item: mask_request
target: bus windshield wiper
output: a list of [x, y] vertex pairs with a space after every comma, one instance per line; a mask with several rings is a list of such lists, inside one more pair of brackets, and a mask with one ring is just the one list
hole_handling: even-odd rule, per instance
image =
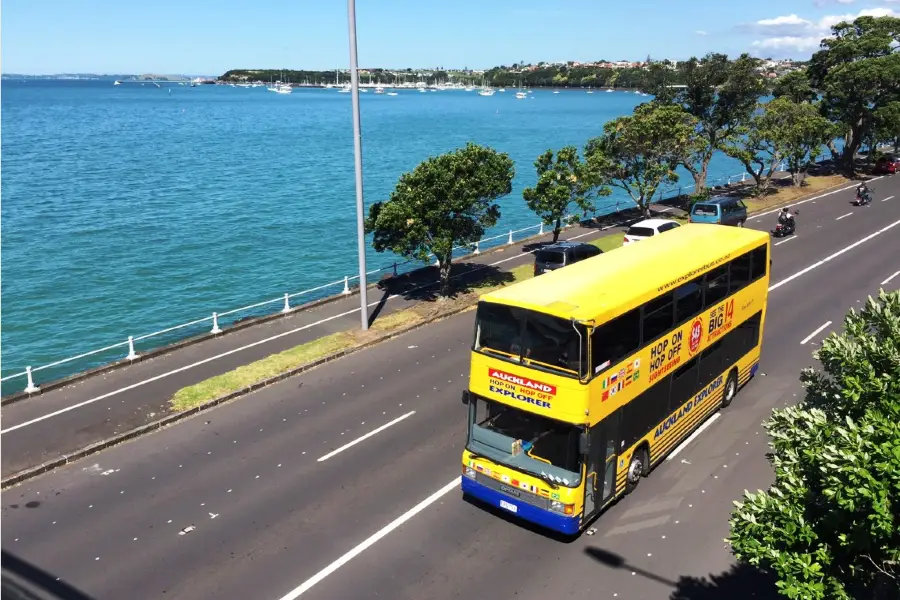
[[558, 489], [559, 487], [558, 483], [553, 480], [548, 474], [544, 473], [539, 473], [532, 471], [525, 470], [526, 473], [532, 476], [539, 478], [550, 485], [552, 489]]

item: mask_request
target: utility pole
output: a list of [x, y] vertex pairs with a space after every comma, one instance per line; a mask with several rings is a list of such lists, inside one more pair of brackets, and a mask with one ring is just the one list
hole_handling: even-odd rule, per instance
[[352, 102], [354, 137], [355, 169], [357, 224], [357, 231], [361, 325], [363, 331], [368, 330], [369, 326], [367, 299], [366, 254], [366, 244], [365, 235], [362, 166], [361, 132], [359, 102], [359, 82], [358, 69], [355, 0], [348, 0], [348, 12], [350, 47], [350, 59]]

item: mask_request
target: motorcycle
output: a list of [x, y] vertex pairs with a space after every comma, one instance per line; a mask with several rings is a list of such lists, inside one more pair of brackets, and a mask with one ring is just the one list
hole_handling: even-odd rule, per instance
[[870, 189], [864, 194], [857, 188], [856, 199], [851, 203], [855, 206], [861, 206], [870, 204], [872, 200], [872, 194], [873, 190]]
[[792, 214], [792, 218], [787, 219], [783, 221], [779, 220], [775, 227], [775, 229], [771, 232], [775, 238], [779, 238], [794, 234], [796, 229], [795, 217], [799, 215], [799, 211]]

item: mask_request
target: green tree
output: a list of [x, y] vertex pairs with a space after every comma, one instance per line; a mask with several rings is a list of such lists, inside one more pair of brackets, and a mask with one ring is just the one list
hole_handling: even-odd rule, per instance
[[848, 175], [854, 175], [854, 160], [857, 152], [873, 124], [875, 112], [892, 101], [900, 100], [900, 54], [895, 49], [895, 44], [900, 43], [900, 19], [891, 17], [878, 17], [862, 16], [851, 23], [843, 22], [832, 27], [833, 37], [822, 40], [821, 49], [812, 56], [808, 70], [811, 84], [822, 93], [822, 113], [831, 120], [844, 126], [845, 137], [840, 162]]
[[785, 97], [797, 103], [808, 102], [815, 102], [818, 98], [818, 94], [812, 86], [810, 82], [809, 77], [805, 69], [800, 69], [792, 71], [777, 79], [774, 84], [772, 94], [775, 98]]
[[895, 151], [900, 151], [900, 101], [893, 101], [879, 108], [873, 113], [874, 119], [874, 132], [875, 144], [893, 144]]
[[740, 161], [749, 175], [754, 179], [756, 194], [761, 196], [767, 193], [770, 187], [771, 180], [783, 158], [783, 150], [776, 142], [776, 133], [773, 129], [773, 119], [771, 114], [766, 112], [766, 105], [760, 105], [756, 113], [746, 126], [739, 128], [734, 135], [723, 144], [723, 152], [727, 155]]
[[787, 161], [788, 170], [792, 176], [793, 186], [801, 186], [807, 167], [821, 154], [825, 143], [834, 138], [834, 127], [827, 119], [821, 116], [817, 107], [807, 102], [796, 103], [787, 97], [781, 97], [768, 102], [759, 123], [765, 136], [770, 138], [779, 155]]
[[440, 290], [443, 297], [450, 293], [450, 273], [453, 248], [458, 244], [473, 245], [484, 235], [485, 229], [494, 226], [500, 217], [500, 208], [494, 201], [511, 192], [511, 183], [515, 173], [514, 164], [507, 154], [470, 143], [463, 148], [427, 159], [410, 172], [402, 175], [388, 201], [371, 205], [366, 225], [367, 232], [374, 233], [373, 246], [377, 252], [391, 251], [403, 256], [428, 262], [432, 253], [437, 259], [440, 270]]
[[589, 141], [585, 149], [586, 177], [587, 184], [599, 190], [597, 194], [606, 194], [605, 188], [612, 186], [625, 190], [644, 216], [650, 217], [650, 207], [654, 194], [663, 182], [675, 183], [679, 180], [675, 169], [685, 161], [694, 148], [696, 119], [677, 106], [669, 104], [646, 103], [638, 106], [630, 116], [620, 117], [605, 124], [603, 134]]
[[[529, 209], [536, 213], [545, 225], [553, 225], [553, 242], [558, 241], [563, 219], [573, 202], [584, 216], [595, 208], [590, 198], [589, 189], [585, 186], [584, 165], [578, 154], [577, 147], [567, 146], [558, 151], [555, 156], [553, 150], [548, 150], [537, 158], [534, 164], [537, 172], [538, 180], [534, 188], [525, 188], [523, 195]], [[609, 190], [604, 188], [600, 191], [608, 194]]]
[[732, 512], [730, 542], [738, 560], [769, 570], [777, 576], [780, 593], [788, 598], [810, 600], [895, 600], [900, 597], [900, 396], [900, 292], [881, 292], [877, 300], [870, 298], [862, 311], [851, 310], [844, 320], [845, 332], [827, 338], [816, 355], [824, 370], [805, 369], [800, 377], [806, 389], [805, 398], [796, 406], [775, 409], [765, 426], [771, 438], [770, 460], [775, 470], [775, 481], [767, 491], [747, 492]]
[[675, 89], [660, 87], [671, 84], [660, 78], [653, 79], [657, 88], [649, 90], [657, 97], [659, 102], [676, 104], [697, 119], [698, 143], [690, 156], [686, 157], [682, 164], [691, 174], [695, 183], [695, 193], [700, 194], [705, 190], [709, 163], [716, 151], [724, 149], [727, 140], [740, 133], [741, 128], [746, 126], [753, 114], [759, 99], [765, 91], [765, 85], [757, 70], [758, 60], [744, 54], [731, 62], [725, 54], [709, 54], [701, 60], [692, 57], [683, 67], [684, 88]]

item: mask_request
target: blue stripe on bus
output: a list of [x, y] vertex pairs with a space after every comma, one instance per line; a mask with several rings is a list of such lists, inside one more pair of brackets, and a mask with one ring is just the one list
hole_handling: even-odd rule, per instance
[[751, 377], [755, 376], [757, 372], [759, 367], [759, 363], [757, 362], [755, 363], [754, 363], [750, 370], [750, 375]]
[[[567, 516], [554, 513], [519, 501], [514, 498], [491, 489], [463, 476], [461, 484], [462, 492], [519, 518], [552, 530], [569, 535], [576, 535], [580, 529], [580, 518], [576, 516]], [[517, 507], [515, 513], [500, 506], [501, 500]]]

